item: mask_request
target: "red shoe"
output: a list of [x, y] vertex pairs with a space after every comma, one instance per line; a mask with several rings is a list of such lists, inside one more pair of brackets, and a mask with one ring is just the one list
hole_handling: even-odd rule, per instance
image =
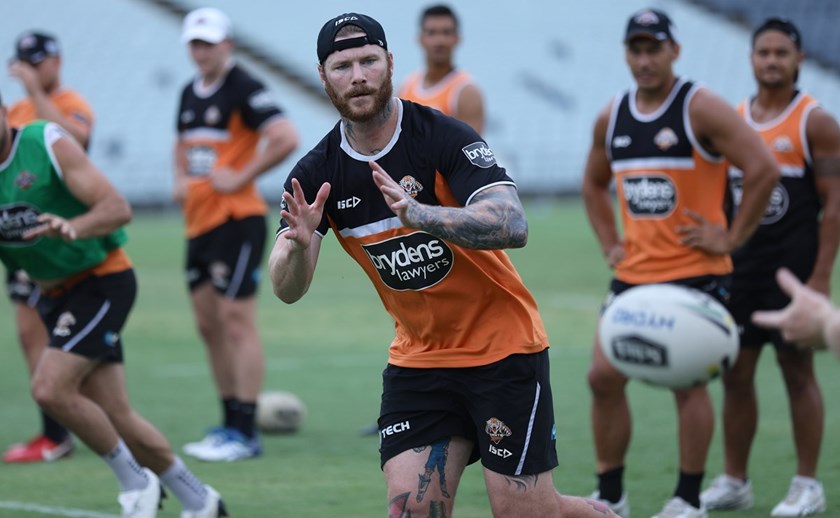
[[9, 447], [3, 456], [3, 462], [10, 463], [49, 462], [70, 456], [73, 450], [73, 444], [72, 437], [68, 436], [65, 440], [60, 443], [56, 443], [43, 435], [38, 435], [27, 443], [21, 443], [15, 444]]

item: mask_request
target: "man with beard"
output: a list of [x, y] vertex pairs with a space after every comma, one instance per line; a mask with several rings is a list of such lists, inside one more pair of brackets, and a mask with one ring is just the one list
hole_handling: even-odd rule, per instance
[[[797, 87], [797, 80], [803, 59], [801, 35], [796, 26], [787, 19], [770, 18], [753, 32], [751, 60], [758, 91], [755, 96], [741, 103], [739, 111], [748, 124], [760, 134], [771, 149], [783, 173], [756, 232], [733, 256], [734, 267], [731, 310], [740, 330], [740, 352], [733, 369], [723, 375], [724, 391], [723, 418], [725, 470], [701, 496], [708, 509], [744, 509], [753, 506], [752, 484], [748, 476], [748, 460], [758, 424], [758, 406], [754, 380], [763, 345], [772, 344], [784, 381], [789, 402], [794, 444], [798, 463], [787, 496], [774, 507], [771, 516], [804, 516], [826, 511], [826, 500], [822, 485], [816, 477], [824, 426], [824, 410], [821, 392], [815, 373], [813, 351], [797, 347], [777, 331], [766, 330], [751, 324], [750, 317], [755, 310], [780, 310], [791, 300], [776, 284], [774, 277], [776, 270], [783, 267], [811, 289], [828, 296], [833, 267], [840, 242], [840, 128], [834, 118], [811, 96]], [[742, 171], [730, 167], [729, 176], [736, 209], [742, 193]]]
[[420, 18], [420, 29], [419, 42], [424, 51], [426, 65], [424, 70], [418, 71], [409, 76], [399, 92], [398, 97], [435, 108], [468, 124], [481, 135], [485, 122], [483, 100], [480, 90], [466, 71], [456, 68], [453, 62], [453, 53], [460, 40], [459, 29], [459, 21], [453, 10], [448, 5], [434, 5], [425, 9]]
[[184, 445], [184, 452], [203, 461], [235, 461], [261, 455], [261, 445], [255, 426], [256, 402], [264, 377], [264, 355], [256, 323], [256, 295], [265, 246], [267, 206], [257, 190], [256, 179], [280, 163], [297, 147], [298, 139], [294, 126], [283, 114], [261, 82], [250, 75], [233, 60], [233, 38], [230, 19], [218, 9], [207, 7], [193, 10], [184, 19], [182, 38], [200, 74], [183, 89], [177, 120], [178, 140], [175, 149], [175, 198], [183, 207], [187, 240], [186, 277], [197, 328], [206, 348], [222, 410], [222, 422], [209, 430], [203, 439]]
[[345, 251], [365, 270], [397, 327], [385, 371], [379, 423], [381, 465], [386, 478], [390, 516], [451, 516], [459, 480], [466, 465], [481, 459], [493, 516], [613, 516], [602, 503], [560, 495], [553, 486], [552, 471], [557, 464], [547, 336], [535, 303], [503, 249], [523, 247], [527, 241], [527, 222], [513, 183], [475, 130], [433, 109], [392, 97], [393, 62], [382, 27], [373, 18], [357, 13], [346, 13], [326, 22], [316, 39], [320, 79], [342, 119], [293, 169], [286, 183], [285, 206], [268, 266], [275, 294], [286, 303], [296, 302], [307, 292], [313, 277], [323, 236], [332, 228]]

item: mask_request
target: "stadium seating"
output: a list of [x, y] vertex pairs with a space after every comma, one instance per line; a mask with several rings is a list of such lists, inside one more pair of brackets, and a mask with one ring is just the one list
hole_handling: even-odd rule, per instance
[[[0, 27], [10, 56], [15, 36], [29, 27], [56, 33], [64, 49], [64, 82], [89, 99], [97, 115], [91, 150], [92, 157], [134, 204], [169, 204], [173, 145], [175, 137], [175, 112], [181, 88], [194, 73], [180, 36], [180, 13], [204, 5], [214, 5], [231, 14], [236, 34], [248, 46], [239, 59], [263, 78], [300, 131], [302, 145], [292, 158], [259, 182], [267, 196], [277, 199], [290, 166], [334, 125], [338, 117], [317, 90], [315, 36], [325, 20], [350, 8], [358, 8], [381, 20], [395, 58], [395, 83], [423, 64], [417, 40], [418, 15], [428, 1], [414, 0], [395, 2], [323, 0], [290, 4], [268, 0], [136, 0], [120, 2], [27, 0], [0, 18]], [[451, 1], [462, 21], [462, 43], [455, 60], [474, 75], [486, 97], [488, 125], [484, 136], [525, 193], [547, 194], [577, 191], [595, 115], [612, 96], [632, 83], [623, 58], [622, 35], [628, 14], [651, 3], [645, 0], [590, 0], [584, 3], [526, 0], [498, 7], [476, 1]], [[788, 2], [781, 0], [701, 0], [706, 5], [740, 6], [731, 19], [688, 1], [662, 0], [655, 4], [672, 14], [683, 49], [676, 72], [702, 81], [733, 103], [749, 95], [754, 88], [748, 62], [751, 5], [777, 4], [779, 11], [806, 25], [804, 38], [824, 50], [840, 48], [840, 31], [826, 30], [837, 16], [840, 3], [815, 0]], [[803, 69], [801, 84], [821, 100], [832, 112], [840, 114], [840, 79], [835, 71], [808, 62]], [[0, 90], [6, 103], [23, 96], [19, 83], [0, 73]], [[265, 64], [281, 64], [284, 70], [310, 81], [305, 89]], [[822, 10], [796, 7], [807, 2], [827, 6]]]

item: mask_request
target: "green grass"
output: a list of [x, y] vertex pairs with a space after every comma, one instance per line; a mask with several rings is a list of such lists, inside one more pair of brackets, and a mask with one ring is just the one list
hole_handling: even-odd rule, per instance
[[[260, 295], [259, 316], [267, 357], [266, 388], [295, 391], [307, 403], [309, 415], [301, 431], [296, 435], [264, 437], [265, 454], [261, 459], [231, 464], [204, 464], [186, 459], [199, 476], [222, 492], [234, 517], [253, 518], [287, 516], [319, 518], [328, 516], [373, 517], [385, 515], [385, 486], [378, 463], [377, 438], [358, 436], [358, 429], [372, 422], [377, 415], [381, 378], [393, 326], [361, 269], [346, 256], [331, 234], [325, 241], [315, 280], [305, 299], [290, 307], [275, 299], [266, 285]], [[589, 419], [589, 393], [585, 381], [598, 307], [610, 277], [577, 201], [550, 201], [527, 204], [531, 229], [529, 246], [510, 255], [539, 303], [551, 339], [552, 375], [558, 430], [559, 469], [555, 470], [555, 484], [564, 493], [586, 495], [594, 489], [594, 464]], [[129, 390], [135, 407], [162, 430], [177, 449], [218, 420], [218, 408], [203, 351], [192, 322], [182, 271], [183, 253], [180, 219], [174, 214], [139, 214], [131, 225], [128, 250], [136, 265], [140, 286], [139, 300], [124, 332]], [[676, 433], [674, 403], [669, 392], [636, 383], [629, 387], [636, 425], [627, 464], [627, 482], [635, 517], [654, 515], [674, 489], [676, 468]], [[117, 483], [101, 461], [81, 444], [72, 460], [45, 465], [0, 465], [0, 505], [9, 500], [116, 514]], [[758, 372], [761, 420], [751, 464], [757, 506], [738, 517], [764, 517], [784, 494], [795, 467], [786, 396], [771, 354], [765, 354]], [[2, 352], [0, 356], [0, 447], [25, 438], [37, 429], [36, 411], [29, 395], [24, 363], [16, 345], [8, 300], [0, 296]], [[832, 510], [840, 508], [840, 399], [840, 362], [828, 355], [819, 355], [818, 370], [826, 400], [827, 420], [820, 472]], [[462, 518], [491, 516], [478, 465], [468, 468], [459, 489], [455, 515]], [[722, 462], [719, 422], [706, 473], [719, 474]], [[171, 499], [160, 517], [177, 517], [181, 507]], [[0, 509], [0, 517], [49, 515]], [[711, 388], [717, 408], [720, 404], [720, 383]]]

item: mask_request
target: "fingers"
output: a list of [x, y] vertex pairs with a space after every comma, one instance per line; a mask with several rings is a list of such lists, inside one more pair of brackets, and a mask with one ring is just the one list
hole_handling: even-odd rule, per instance
[[752, 322], [760, 327], [769, 328], [780, 328], [786, 315], [785, 310], [775, 310], [771, 311], [767, 310], [768, 311], [756, 311], [752, 313], [751, 318]]
[[706, 220], [701, 214], [690, 209], [685, 208], [687, 209], [683, 209], [683, 213], [690, 218], [700, 225], [704, 224]]
[[59, 237], [67, 241], [73, 241], [77, 239], [77, 232], [69, 221], [61, 217], [50, 214], [43, 214], [38, 217], [38, 221], [42, 224], [24, 233], [22, 237], [25, 239], [33, 239], [40, 236], [55, 237]]
[[781, 288], [788, 296], [792, 296], [797, 290], [803, 286], [803, 285], [794, 274], [785, 268], [780, 268], [776, 273], [776, 278], [778, 283]]

